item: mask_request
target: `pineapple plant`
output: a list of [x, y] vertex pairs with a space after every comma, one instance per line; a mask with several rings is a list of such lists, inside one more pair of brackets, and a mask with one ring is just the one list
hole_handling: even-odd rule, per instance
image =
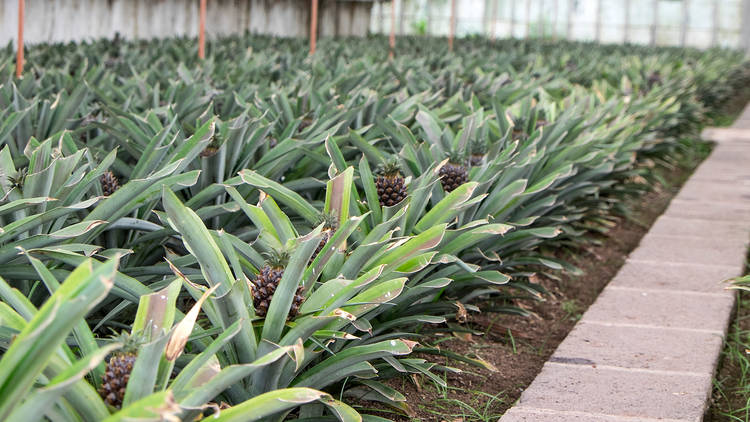
[[199, 155], [204, 158], [208, 158], [213, 156], [217, 154], [219, 149], [220, 145], [218, 141], [214, 135], [209, 144], [201, 151]]
[[470, 150], [471, 154], [469, 158], [469, 164], [473, 167], [481, 166], [483, 162], [488, 149], [486, 140], [481, 139], [473, 139], [470, 144]]
[[376, 178], [375, 183], [379, 200], [381, 206], [393, 206], [398, 204], [406, 198], [407, 194], [407, 190], [405, 184], [405, 180], [401, 174], [400, 167], [397, 160], [393, 159], [385, 163], [380, 170], [379, 174]]
[[323, 213], [317, 225], [323, 224], [323, 228], [321, 233], [322, 237], [316, 249], [311, 258], [311, 260], [321, 253], [326, 244], [331, 238], [335, 232], [338, 228], [339, 224], [338, 219], [335, 214], [329, 213]]
[[100, 178], [100, 182], [101, 186], [104, 196], [109, 196], [113, 194], [120, 186], [119, 181], [112, 171], [105, 171]]
[[111, 356], [106, 366], [104, 375], [100, 386], [98, 392], [102, 398], [107, 404], [116, 408], [121, 408], [128, 383], [136, 361], [138, 348], [142, 341], [138, 335], [129, 335], [126, 331], [112, 339], [123, 344], [121, 349]]
[[[285, 250], [272, 252], [257, 276], [252, 282], [251, 290], [252, 288], [253, 303], [256, 315], [261, 317], [265, 317], [267, 313], [274, 294], [280, 283], [284, 273], [285, 268], [289, 261], [290, 257], [290, 253]], [[295, 294], [288, 318], [292, 318], [297, 315], [304, 299], [303, 292], [305, 287], [299, 286]]]
[[447, 192], [451, 192], [468, 181], [468, 172], [465, 163], [464, 155], [454, 152], [452, 152], [449, 156], [448, 162], [440, 168], [439, 173], [440, 180], [444, 190]]
[[20, 192], [23, 192], [23, 188], [27, 173], [27, 168], [23, 168], [18, 170], [15, 176], [7, 176], [7, 179], [10, 184], [9, 189], [16, 189]]

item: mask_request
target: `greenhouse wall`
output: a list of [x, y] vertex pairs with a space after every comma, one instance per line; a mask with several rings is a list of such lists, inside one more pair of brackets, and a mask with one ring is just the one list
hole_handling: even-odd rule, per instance
[[[508, 37], [524, 38], [533, 37], [563, 38], [611, 43], [630, 42], [642, 44], [688, 46], [703, 48], [714, 46], [750, 49], [750, 0], [492, 0], [456, 0], [456, 35], [461, 36], [479, 34], [501, 38]], [[450, 27], [451, 0], [395, 0], [397, 34], [415, 34], [448, 35]], [[390, 32], [392, 2], [384, 1], [374, 5], [370, 31], [378, 33]]]
[[[112, 37], [117, 33], [129, 39], [163, 38], [173, 36], [197, 36], [199, 17], [199, 2], [195, 0], [26, 0], [25, 41], [31, 43], [67, 41]], [[310, 2], [299, 0], [208, 0], [206, 30], [209, 36], [227, 35], [246, 31], [283, 36], [308, 36], [310, 13]], [[367, 35], [370, 20], [371, 2], [321, 0], [320, 11], [320, 35]], [[18, 11], [18, 0], [0, 0], [0, 43], [4, 44], [16, 38]]]

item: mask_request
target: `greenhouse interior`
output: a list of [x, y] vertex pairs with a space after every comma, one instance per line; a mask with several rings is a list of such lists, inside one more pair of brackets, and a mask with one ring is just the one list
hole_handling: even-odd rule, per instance
[[687, 422], [750, 421], [750, 0], [0, 0], [0, 422], [250, 421], [347, 422]]

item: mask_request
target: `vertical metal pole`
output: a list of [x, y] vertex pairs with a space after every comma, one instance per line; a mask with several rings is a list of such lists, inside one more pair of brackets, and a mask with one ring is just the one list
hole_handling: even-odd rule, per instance
[[597, 42], [601, 42], [602, 20], [602, 0], [597, 0], [596, 24], [595, 32], [596, 30], [595, 37]]
[[631, 14], [631, 0], [625, 0], [624, 6], [625, 8], [625, 15], [624, 19], [625, 19], [624, 27], [623, 32], [624, 30], [624, 42], [627, 43], [630, 41]]
[[379, 7], [379, 32], [382, 34], [386, 33], [385, 32], [385, 24], [384, 7], [383, 2], [382, 0], [378, 3]]
[[540, 0], [539, 5], [538, 21], [538, 25], [541, 37], [544, 38], [546, 35], [546, 24], [544, 20], [544, 11], [546, 4], [545, 0]]
[[556, 40], [557, 38], [558, 29], [559, 13], [559, 0], [554, 0], [553, 6], [554, 8], [553, 15], [552, 34], [552, 38]]
[[514, 33], [516, 21], [516, 1], [512, 0], [510, 2], [511, 9], [510, 7], [510, 36], [514, 38]]
[[686, 46], [689, 21], [689, 0], [682, 0], [682, 20], [681, 25], [680, 44], [682, 47]]
[[404, 35], [405, 33], [405, 12], [404, 14], [405, 8], [405, 0], [400, 0], [399, 3], [399, 35]]
[[714, 0], [713, 5], [713, 15], [712, 34], [712, 38], [711, 45], [716, 47], [719, 43], [719, 41], [720, 17], [719, 12], [720, 14], [720, 0]]
[[566, 38], [569, 40], [573, 39], [572, 34], [574, 10], [574, 0], [568, 0], [567, 21], [566, 34]]
[[454, 44], [454, 40], [456, 28], [456, 0], [451, 0], [451, 9], [450, 22], [449, 45], [449, 50], [453, 52]]
[[396, 9], [395, 4], [395, 0], [391, 0], [391, 27], [389, 43], [390, 48], [389, 55], [389, 60], [393, 60], [395, 53], [395, 45], [396, 41], [395, 32], [396, 20], [395, 15]]
[[201, 60], [205, 58], [205, 31], [207, 0], [200, 0], [200, 6], [199, 29], [199, 37], [198, 56]]
[[651, 45], [656, 45], [657, 39], [657, 34], [659, 17], [658, 0], [652, 0], [652, 11], [653, 19], [651, 27], [650, 42]]
[[492, 9], [490, 31], [491, 31], [490, 36], [490, 40], [495, 40], [496, 36], [496, 26], [498, 18], [497, 14], [498, 10], [498, 0], [490, 0], [491, 2]]
[[432, 33], [432, 27], [431, 29], [432, 21], [432, 17], [430, 3], [431, 2], [427, 1], [425, 6], [426, 22], [426, 35], [431, 35]]
[[741, 47], [745, 49], [750, 54], [750, 0], [744, 0], [742, 8], [741, 35]]
[[529, 39], [530, 35], [531, 17], [531, 15], [530, 17], [531, 9], [531, 0], [527, 0], [526, 3], [526, 12], [525, 33], [525, 38]]
[[318, 22], [318, 12], [319, 0], [312, 0], [311, 14], [310, 29], [310, 55], [314, 54], [316, 51], [317, 34], [318, 30], [317, 28]]
[[23, 72], [24, 62], [24, 26], [25, 4], [25, 0], [18, 0], [18, 29], [17, 48], [16, 71], [16, 78], [21, 78]]

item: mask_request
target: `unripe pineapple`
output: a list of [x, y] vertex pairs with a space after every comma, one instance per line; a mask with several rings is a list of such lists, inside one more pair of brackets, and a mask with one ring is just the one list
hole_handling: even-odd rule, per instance
[[119, 182], [117, 178], [112, 171], [106, 171], [100, 178], [100, 182], [101, 186], [104, 196], [109, 196], [113, 194], [120, 186]]
[[470, 154], [469, 163], [472, 167], [481, 166], [485, 156], [487, 152], [487, 143], [482, 139], [474, 139], [470, 144], [471, 156]]
[[375, 181], [380, 204], [382, 206], [393, 206], [398, 204], [406, 198], [407, 194], [407, 190], [405, 184], [405, 180], [401, 174], [399, 165], [395, 159], [384, 164], [380, 172]]
[[439, 173], [440, 180], [444, 190], [447, 192], [451, 192], [468, 181], [468, 171], [464, 164], [465, 161], [462, 156], [454, 153], [450, 157], [448, 162], [444, 166], [440, 168]]
[[303, 118], [298, 127], [298, 132], [302, 132], [313, 124], [313, 119], [309, 117], [304, 117], [306, 118]]
[[200, 154], [201, 157], [206, 158], [211, 157], [217, 154], [220, 146], [218, 140], [217, 142], [216, 136], [214, 136], [208, 145]]
[[330, 239], [338, 228], [338, 219], [335, 215], [328, 213], [322, 214], [322, 216], [318, 224], [323, 224], [322, 237], [314, 253], [311, 258], [311, 260], [315, 258], [323, 249], [325, 245]]
[[[252, 287], [253, 303], [256, 315], [262, 317], [266, 316], [273, 296], [283, 276], [285, 267], [288, 263], [289, 257], [289, 253], [285, 251], [281, 251], [272, 254], [261, 269], [255, 280], [252, 281]], [[291, 318], [297, 315], [304, 299], [303, 293], [304, 288], [299, 286], [294, 297], [288, 318]]]
[[110, 357], [105, 369], [105, 373], [102, 379], [102, 384], [97, 391], [106, 403], [116, 408], [121, 408], [126, 390], [137, 356], [138, 347], [141, 342], [139, 337], [123, 333], [114, 339], [123, 343], [123, 347]]
[[7, 176], [7, 180], [10, 184], [10, 189], [18, 189], [19, 192], [22, 192], [25, 181], [27, 174], [27, 168], [22, 168], [16, 172], [15, 176]]

